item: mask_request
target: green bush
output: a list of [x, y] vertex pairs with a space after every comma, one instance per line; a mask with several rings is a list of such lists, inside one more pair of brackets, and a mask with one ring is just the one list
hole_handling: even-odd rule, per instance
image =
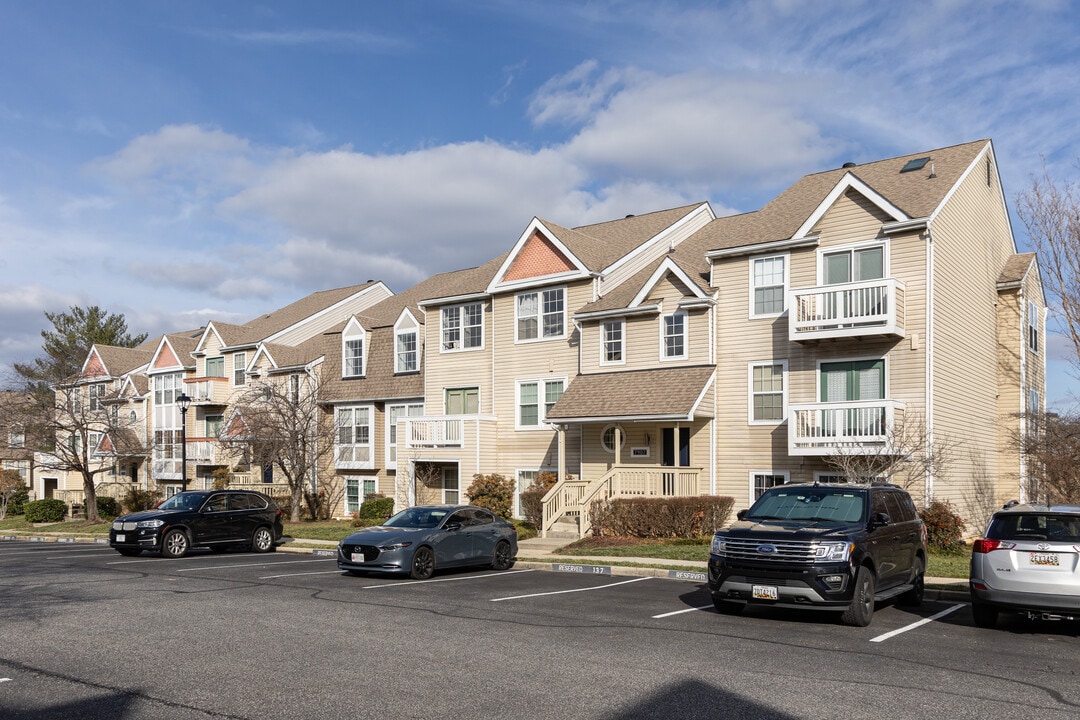
[[492, 511], [495, 515], [506, 518], [513, 514], [514, 482], [497, 473], [488, 475], [480, 474], [474, 475], [474, 481], [466, 491], [472, 504]]
[[965, 523], [963, 519], [953, 511], [952, 507], [948, 501], [933, 500], [930, 504], [919, 513], [925, 525], [929, 548], [947, 552], [959, 550], [964, 544], [962, 539]]
[[[128, 512], [135, 512], [153, 509], [162, 501], [162, 493], [156, 490], [145, 490], [138, 488], [131, 488], [125, 495], [122, 501], [122, 508]], [[99, 506], [99, 514], [101, 514], [100, 504]]]
[[8, 500], [7, 511], [8, 516], [20, 515], [24, 513], [25, 506], [29, 501], [29, 489], [24, 485], [20, 485]]
[[96, 497], [96, 502], [98, 515], [102, 518], [116, 518], [120, 513], [120, 504], [115, 498], [106, 496]]
[[[520, 509], [523, 518], [535, 528], [541, 528], [543, 506], [542, 499], [557, 482], [557, 473], [545, 471], [539, 473], [531, 485], [524, 491], [519, 494]], [[568, 480], [572, 480], [574, 476], [568, 476]]]
[[[358, 520], [369, 520], [377, 522], [371, 524], [378, 524], [390, 517], [393, 513], [394, 503], [394, 499], [389, 497], [374, 494], [368, 496], [361, 504], [358, 514]], [[356, 527], [364, 527], [359, 525]]]
[[734, 502], [734, 498], [727, 496], [698, 496], [694, 497], [649, 498], [619, 498], [609, 501], [594, 503], [590, 515], [593, 535], [627, 536], [642, 538], [692, 538], [710, 535], [728, 522]]
[[27, 522], [36, 523], [51, 523], [63, 521], [67, 513], [67, 506], [62, 500], [56, 499], [44, 499], [25, 503], [25, 515]]

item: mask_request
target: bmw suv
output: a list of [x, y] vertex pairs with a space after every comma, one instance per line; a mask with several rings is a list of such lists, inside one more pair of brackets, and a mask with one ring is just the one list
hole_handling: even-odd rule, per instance
[[110, 546], [124, 556], [135, 556], [146, 550], [159, 552], [164, 557], [181, 557], [194, 547], [206, 547], [216, 551], [242, 546], [256, 552], [271, 552], [280, 542], [283, 534], [282, 513], [271, 498], [259, 492], [232, 490], [190, 491], [178, 493], [167, 499], [154, 510], [138, 512], [118, 517], [110, 527]]
[[1000, 612], [1020, 612], [1033, 619], [1080, 619], [1080, 507], [1017, 504], [1005, 507], [994, 514], [983, 538], [974, 543], [971, 559], [970, 588], [973, 618], [978, 627], [994, 627]]
[[736, 522], [715, 534], [710, 549], [708, 584], [717, 611], [729, 614], [739, 613], [747, 604], [838, 611], [847, 625], [864, 626], [870, 624], [876, 601], [897, 597], [901, 603], [917, 607], [922, 602], [927, 554], [926, 530], [907, 491], [889, 484], [864, 485], [816, 483], [783, 485], [767, 489], [751, 508], [738, 512]]

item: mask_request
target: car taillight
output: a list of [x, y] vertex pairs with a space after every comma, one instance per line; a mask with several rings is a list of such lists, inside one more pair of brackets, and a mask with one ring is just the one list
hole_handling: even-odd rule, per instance
[[1015, 547], [1015, 543], [991, 539], [981, 539], [976, 541], [973, 546], [973, 553], [988, 553], [1000, 549], [1011, 549]]
[[282, 512], [279, 507], [276, 511], [276, 517], [280, 519], [282, 516]]

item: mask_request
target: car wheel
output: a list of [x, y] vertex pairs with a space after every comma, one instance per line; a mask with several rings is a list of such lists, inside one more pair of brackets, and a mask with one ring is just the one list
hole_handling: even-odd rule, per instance
[[915, 564], [913, 582], [912, 580], [913, 587], [899, 596], [898, 600], [901, 605], [913, 607], [917, 607], [921, 605], [924, 596], [925, 574], [924, 560], [921, 558], [916, 558]]
[[972, 614], [975, 625], [981, 628], [994, 628], [997, 622], [999, 613], [998, 609], [973, 601], [971, 607]]
[[712, 600], [715, 608], [718, 613], [728, 615], [737, 615], [741, 614], [746, 604], [722, 600], [713, 596]]
[[511, 547], [509, 543], [505, 541], [500, 541], [495, 545], [491, 567], [497, 571], [503, 571], [512, 567], [514, 563]]
[[414, 551], [411, 566], [410, 577], [419, 580], [424, 580], [428, 579], [433, 575], [435, 568], [435, 557], [431, 548], [423, 546]]
[[135, 548], [116, 548], [117, 552], [123, 556], [130, 557], [138, 556], [142, 552], [141, 549]]
[[853, 595], [850, 605], [844, 612], [841, 619], [844, 624], [860, 627], [867, 627], [871, 622], [874, 610], [874, 592], [875, 584], [874, 577], [869, 569], [864, 566], [858, 569], [855, 581]]
[[188, 551], [190, 546], [188, 538], [184, 531], [176, 529], [166, 533], [162, 540], [161, 555], [167, 558], [179, 558], [184, 556]]
[[251, 551], [258, 553], [265, 553], [271, 551], [274, 546], [273, 534], [268, 527], [264, 526], [256, 529], [253, 535], [251, 543]]

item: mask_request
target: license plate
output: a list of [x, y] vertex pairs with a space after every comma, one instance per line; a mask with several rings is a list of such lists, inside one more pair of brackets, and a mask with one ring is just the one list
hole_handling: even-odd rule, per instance
[[115, 536], [116, 542], [120, 543], [125, 542], [126, 536], [127, 535], [122, 534], [118, 534]]
[[1029, 555], [1029, 564], [1037, 566], [1050, 566], [1055, 567], [1059, 566], [1059, 556], [1055, 553], [1045, 553], [1031, 552]]
[[752, 596], [754, 599], [771, 600], [778, 600], [778, 591], [776, 586], [766, 586], [754, 585], [752, 588]]
[[360, 563], [364, 562], [364, 555], [361, 553], [351, 553], [351, 561], [355, 563]]

